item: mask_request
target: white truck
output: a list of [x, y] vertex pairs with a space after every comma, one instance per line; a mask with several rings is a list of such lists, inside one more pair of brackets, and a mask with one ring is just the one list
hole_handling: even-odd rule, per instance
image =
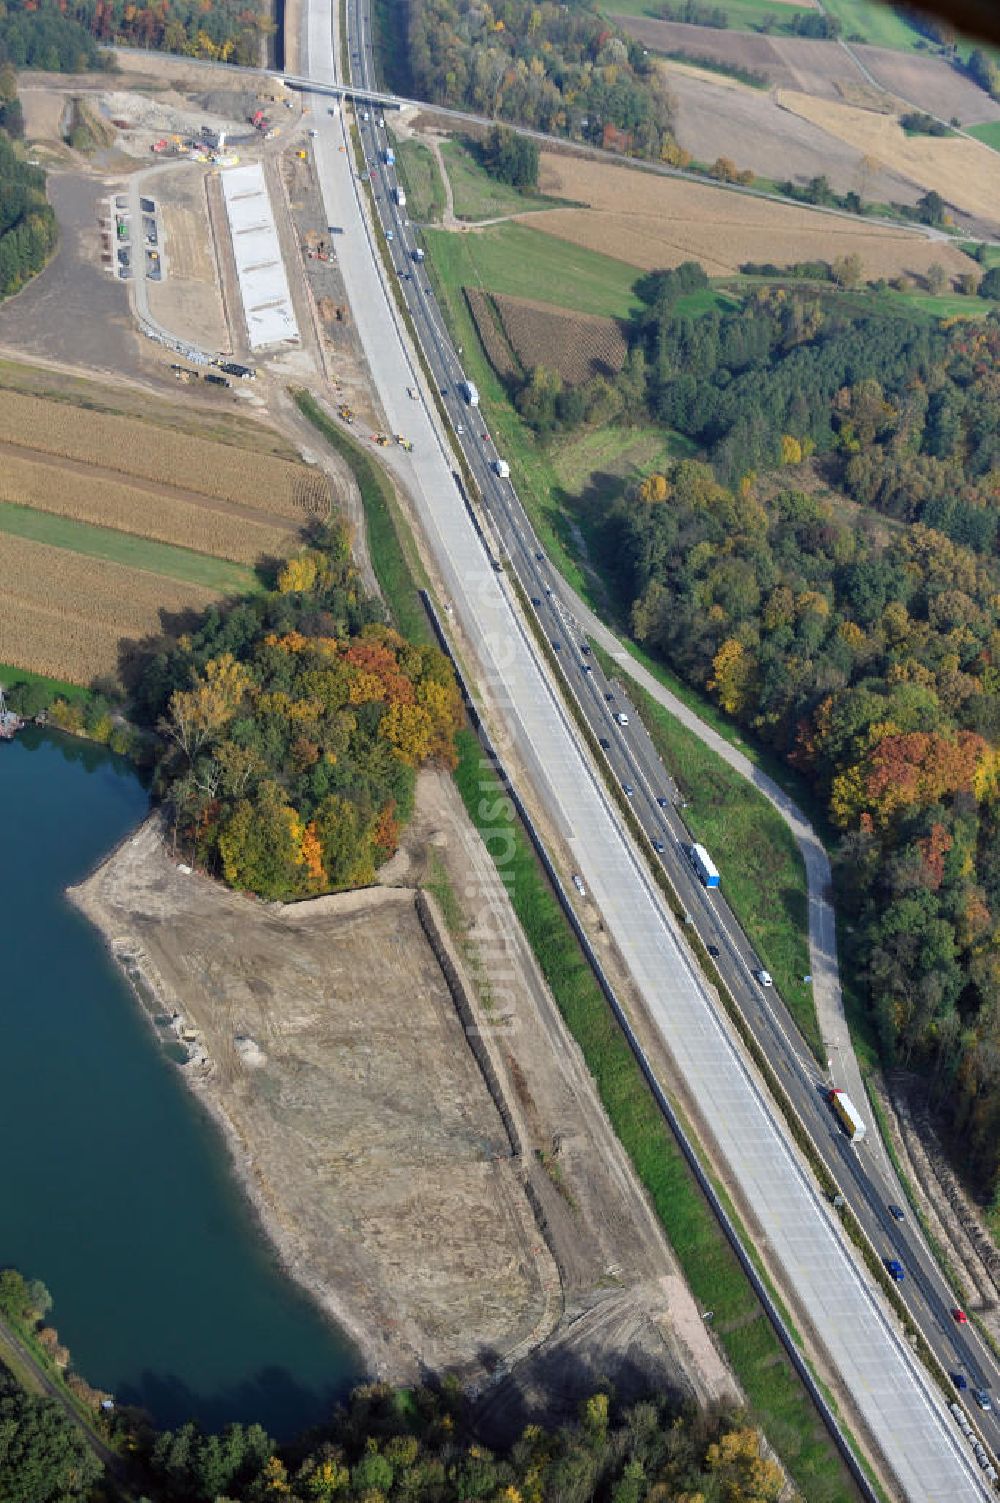
[[705, 887], [711, 889], [719, 888], [720, 882], [720, 875], [704, 845], [696, 843], [689, 847], [689, 857], [696, 872]]
[[393, 148], [387, 146], [384, 150], [383, 155], [384, 162], [388, 166], [394, 166], [395, 162], [395, 153]]
[[401, 186], [397, 186], [394, 193], [395, 201], [398, 207], [405, 207], [406, 203], [406, 197], [405, 192]]
[[828, 1092], [828, 1101], [852, 1143], [861, 1143], [866, 1137], [866, 1127], [864, 1121], [846, 1093], [837, 1087]]
[[460, 388], [465, 399], [469, 406], [474, 407], [479, 407], [479, 395], [477, 387], [470, 381], [464, 381]]
[[493, 462], [492, 468], [498, 477], [505, 479], [510, 478], [510, 467], [507, 461], [498, 457]]

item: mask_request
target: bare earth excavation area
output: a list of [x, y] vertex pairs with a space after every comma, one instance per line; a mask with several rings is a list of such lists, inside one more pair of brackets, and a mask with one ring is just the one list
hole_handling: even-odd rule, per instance
[[[488, 1408], [494, 1432], [517, 1432], [528, 1415], [574, 1405], [589, 1378], [610, 1373], [624, 1392], [649, 1385], [710, 1399], [733, 1391], [659, 1229], [593, 1096], [592, 1085], [537, 975], [489, 856], [469, 827], [450, 780], [430, 772], [421, 776], [417, 817], [387, 874], [400, 883], [281, 908], [241, 897], [177, 865], [151, 820], [71, 896], [104, 933], [162, 1034], [187, 1045], [186, 1076], [225, 1131], [238, 1173], [288, 1268], [358, 1341], [367, 1370], [404, 1382], [426, 1371], [453, 1370], [474, 1383], [494, 1376]], [[490, 988], [504, 975], [503, 1013], [484, 1006], [435, 908], [414, 885], [430, 871], [462, 875], [463, 891], [479, 893], [479, 912], [464, 946], [490, 943]]]

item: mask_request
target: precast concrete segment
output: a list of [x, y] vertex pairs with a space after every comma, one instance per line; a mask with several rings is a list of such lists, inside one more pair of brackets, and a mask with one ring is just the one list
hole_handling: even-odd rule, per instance
[[[578, 745], [576, 731], [541, 667], [503, 581], [489, 566], [453, 479], [451, 462], [425, 405], [408, 399], [406, 387], [422, 383], [361, 210], [345, 128], [318, 104], [314, 114], [317, 171], [330, 223], [344, 227], [337, 252], [356, 324], [391, 428], [414, 441], [409, 488], [454, 607], [495, 701], [501, 704], [519, 754], [528, 758], [538, 774], [537, 788], [569, 836], [575, 861], [644, 998], [645, 1003], [714, 1136], [718, 1150], [755, 1214], [769, 1254], [785, 1268], [825, 1350], [847, 1385], [906, 1496], [916, 1503], [941, 1503], [992, 1496], [963, 1450], [942, 1402], [882, 1308], [881, 1298], [854, 1264], [811, 1181], [786, 1143], [783, 1130], [734, 1048], [692, 963], [600, 783]], [[329, 0], [310, 0], [307, 10], [308, 67], [318, 82], [334, 82]]]
[[256, 351], [284, 341], [298, 341], [299, 335], [262, 163], [254, 163], [223, 171], [221, 182], [250, 346]]

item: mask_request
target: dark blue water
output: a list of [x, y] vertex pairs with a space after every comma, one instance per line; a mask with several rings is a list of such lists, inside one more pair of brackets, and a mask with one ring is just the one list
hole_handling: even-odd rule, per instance
[[234, 1419], [258, 1420], [281, 1438], [322, 1418], [359, 1368], [346, 1342], [279, 1271], [231, 1175], [222, 1141], [169, 1061], [99, 936], [63, 897], [65, 887], [80, 879], [147, 813], [147, 796], [129, 765], [83, 742], [33, 731], [0, 748], [0, 1265], [12, 1265], [47, 1284], [55, 1302], [51, 1316], [81, 1375], [125, 1401], [144, 1404], [162, 1426], [195, 1417], [210, 1428]]

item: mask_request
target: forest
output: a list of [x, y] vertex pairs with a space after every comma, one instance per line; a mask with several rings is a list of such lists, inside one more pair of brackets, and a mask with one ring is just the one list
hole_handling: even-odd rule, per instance
[[422, 98], [649, 158], [669, 157], [676, 150], [670, 130], [670, 103], [653, 62], [640, 47], [585, 4], [562, 5], [548, 0], [501, 0], [481, 5], [468, 0], [409, 0], [407, 24], [409, 86]]
[[153, 784], [170, 811], [174, 839], [193, 861], [238, 889], [272, 899], [291, 900], [373, 881], [377, 866], [394, 852], [402, 826], [411, 814], [416, 769], [431, 762], [452, 766], [462, 703], [448, 660], [435, 648], [411, 644], [386, 623], [382, 603], [365, 595], [350, 556], [349, 530], [338, 521], [317, 529], [311, 546], [281, 566], [274, 589], [209, 612], [199, 628], [150, 660], [134, 693], [134, 713], [159, 736]]
[[43, 267], [55, 245], [57, 234], [55, 217], [46, 199], [44, 171], [28, 163], [15, 141], [23, 130], [15, 67], [8, 61], [0, 63], [0, 298], [13, 294]]
[[619, 375], [570, 389], [543, 368], [517, 379], [516, 405], [541, 438], [588, 423], [655, 423], [692, 441], [701, 455], [646, 478], [612, 501], [595, 534], [636, 637], [804, 777], [824, 807], [837, 843], [838, 907], [844, 917], [845, 973], [859, 982], [885, 1063], [922, 1071], [944, 1113], [956, 1155], [978, 1192], [1000, 1208], [1000, 480], [1000, 317], [926, 320], [886, 310], [864, 293], [843, 294], [808, 283], [755, 288], [733, 311], [703, 311], [707, 279], [698, 265], [642, 276], [627, 358]]
[[240, 0], [149, 0], [149, 4], [137, 4], [132, 0], [4, 0], [5, 15], [0, 20], [0, 46], [17, 66], [73, 72], [104, 65], [97, 45], [123, 44], [163, 50], [249, 66], [260, 65], [262, 40], [272, 35], [275, 28], [268, 5], [255, 6]]

